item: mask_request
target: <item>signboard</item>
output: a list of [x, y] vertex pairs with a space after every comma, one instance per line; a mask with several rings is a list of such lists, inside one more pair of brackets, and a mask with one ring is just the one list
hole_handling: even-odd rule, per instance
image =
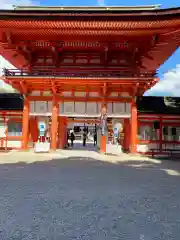
[[44, 136], [45, 135], [46, 127], [46, 123], [44, 121], [40, 121], [39, 123], [38, 121], [39, 135], [40, 136]]
[[34, 144], [36, 145], [35, 146], [34, 149], [35, 153], [42, 153], [49, 152], [50, 148], [50, 143], [48, 142], [38, 142]]

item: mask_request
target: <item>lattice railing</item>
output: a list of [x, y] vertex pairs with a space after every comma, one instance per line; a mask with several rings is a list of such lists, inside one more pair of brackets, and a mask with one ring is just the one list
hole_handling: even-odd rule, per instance
[[9, 69], [4, 69], [4, 75], [7, 76], [45, 76], [64, 77], [114, 77], [116, 78], [127, 77], [149, 78], [156, 77], [156, 74], [154, 73], [149, 73], [135, 74], [131, 72], [125, 71], [115, 70], [111, 71], [113, 70], [106, 68], [104, 69], [85, 69], [73, 71], [73, 69], [41, 69], [29, 71], [29, 70]]

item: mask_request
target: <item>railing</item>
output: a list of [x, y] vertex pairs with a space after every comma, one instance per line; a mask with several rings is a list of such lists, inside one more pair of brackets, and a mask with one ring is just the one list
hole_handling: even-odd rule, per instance
[[45, 76], [64, 77], [99, 77], [97, 78], [106, 77], [114, 77], [112, 78], [128, 77], [149, 78], [156, 77], [156, 73], [149, 73], [135, 74], [131, 72], [128, 71], [114, 70], [106, 68], [106, 69], [81, 69], [74, 71], [72, 70], [74, 69], [41, 69], [29, 71], [28, 70], [10, 69], [4, 69], [4, 75], [7, 76]]

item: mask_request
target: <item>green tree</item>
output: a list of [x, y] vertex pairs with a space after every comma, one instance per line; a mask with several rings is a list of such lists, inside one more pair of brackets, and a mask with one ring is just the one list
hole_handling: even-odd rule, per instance
[[164, 97], [164, 102], [167, 107], [177, 108], [180, 107], [180, 98], [178, 97]]

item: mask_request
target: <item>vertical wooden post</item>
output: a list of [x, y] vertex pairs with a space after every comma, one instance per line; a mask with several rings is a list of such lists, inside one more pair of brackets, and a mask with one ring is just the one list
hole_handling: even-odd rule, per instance
[[58, 124], [58, 118], [59, 104], [56, 98], [54, 97], [56, 96], [54, 96], [52, 104], [52, 118], [51, 133], [51, 148], [52, 150], [56, 150], [57, 146], [57, 140]]
[[29, 107], [30, 103], [29, 105], [29, 100], [27, 96], [24, 101], [23, 117], [22, 135], [22, 149], [24, 149], [24, 150], [28, 148], [29, 131]]
[[133, 154], [137, 153], [137, 139], [138, 127], [137, 120], [138, 122], [137, 115], [137, 110], [136, 101], [134, 98], [131, 104], [131, 148], [130, 150], [132, 154]]
[[6, 128], [7, 128], [6, 124], [6, 120], [5, 113], [2, 113], [3, 120], [4, 130], [5, 128], [4, 135], [3, 137], [2, 135], [1, 142], [1, 148], [5, 147], [4, 146], [4, 142], [6, 141]]
[[63, 149], [64, 145], [64, 117], [59, 117], [59, 128], [58, 126], [59, 132], [59, 148], [62, 149]]
[[[105, 131], [105, 135], [102, 135], [101, 133], [100, 140], [100, 152], [104, 154], [106, 153], [106, 150], [107, 136], [106, 137], [107, 133]], [[104, 108], [105, 109], [106, 109], [107, 112], [107, 102], [106, 104], [104, 97], [101, 104], [102, 112]], [[103, 90], [103, 95], [106, 96], [106, 84]]]
[[130, 143], [130, 120], [129, 118], [125, 118], [124, 121], [124, 140], [123, 147], [126, 152], [129, 151]]
[[65, 147], [67, 140], [67, 117], [60, 117], [59, 120], [59, 148], [62, 149]]
[[162, 148], [163, 134], [163, 130], [162, 117], [160, 117], [160, 123], [159, 136], [159, 148], [161, 154], [162, 152]]

